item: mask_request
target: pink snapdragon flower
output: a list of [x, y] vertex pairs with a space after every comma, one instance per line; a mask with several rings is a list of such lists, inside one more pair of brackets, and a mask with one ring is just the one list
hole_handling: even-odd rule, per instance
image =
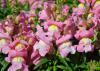
[[89, 38], [93, 37], [94, 33], [94, 29], [92, 28], [88, 30], [84, 29], [81, 29], [76, 32], [75, 37], [76, 39], [80, 39], [84, 37], [88, 37]]
[[20, 51], [27, 50], [29, 46], [27, 42], [23, 40], [17, 39], [14, 41], [9, 45], [11, 49], [18, 51]]
[[18, 39], [14, 41], [9, 45], [10, 48], [8, 52], [8, 57], [6, 57], [6, 61], [11, 62], [12, 63], [11, 67], [9, 67], [8, 71], [15, 71], [19, 69], [23, 70], [24, 71], [28, 71], [28, 67], [26, 63], [28, 55], [27, 56], [28, 52], [27, 54], [28, 45], [27, 42], [23, 41], [25, 40], [20, 40]]
[[75, 35], [74, 35], [76, 39], [79, 39], [77, 40], [81, 39], [85, 37], [90, 38], [94, 36], [94, 26], [90, 28], [90, 26], [88, 30], [87, 31], [88, 24], [87, 26], [87, 22], [80, 20], [80, 21], [77, 26], [79, 30], [77, 30]]
[[31, 30], [27, 32], [23, 32], [18, 34], [14, 36], [13, 35], [14, 40], [19, 39], [19, 40], [23, 40], [27, 41], [28, 45], [34, 45], [35, 41], [36, 41], [36, 37], [32, 30]]
[[9, 45], [11, 42], [11, 37], [5, 33], [0, 33], [0, 52], [4, 52], [2, 53], [7, 54], [9, 49]]
[[48, 20], [53, 19], [54, 15], [53, 16], [53, 11], [51, 9], [52, 4], [48, 3], [49, 2], [44, 2], [44, 9], [43, 10], [39, 12], [39, 19], [42, 20]]
[[20, 56], [17, 56], [13, 58], [11, 64], [12, 62], [12, 64], [7, 71], [14, 71], [18, 70], [25, 71], [30, 71], [28, 69], [28, 65], [26, 65], [25, 60], [24, 58]]
[[79, 7], [73, 8], [73, 13], [74, 13], [80, 16], [81, 15], [85, 14], [86, 10], [86, 8], [84, 4], [82, 3], [81, 3], [77, 6]]
[[79, 41], [79, 45], [77, 45], [77, 51], [80, 52], [88, 52], [93, 50], [94, 46], [92, 44], [92, 40], [88, 38], [83, 38]]
[[69, 41], [67, 42], [66, 42], [60, 45], [58, 48], [61, 56], [64, 57], [68, 56], [69, 53], [74, 54], [75, 54], [76, 50], [76, 47], [71, 45], [73, 44]]
[[56, 41], [57, 47], [58, 45], [58, 49], [60, 53], [60, 54], [62, 57], [66, 57], [69, 53], [74, 54], [76, 51], [76, 46], [72, 46], [72, 42], [69, 40], [73, 37], [70, 35], [64, 35], [66, 36], [63, 35], [62, 37], [57, 40]]
[[13, 64], [9, 67], [8, 71], [15, 71], [21, 69], [23, 71], [28, 71], [28, 66], [26, 65], [27, 57], [27, 51], [23, 51], [19, 52], [21, 51], [10, 50], [8, 54], [8, 57], [6, 57], [6, 61], [11, 62]]
[[47, 34], [50, 34], [53, 40], [54, 39], [58, 39], [60, 37], [60, 33], [62, 30], [63, 25], [64, 27], [64, 23], [63, 22], [59, 22], [51, 20], [47, 20], [49, 21], [45, 22], [42, 24], [44, 28], [44, 30], [48, 32]]
[[52, 46], [51, 39], [48, 37], [47, 37], [45, 33], [39, 25], [38, 24], [37, 29], [36, 36], [38, 40], [34, 45], [33, 48], [35, 51], [38, 50], [40, 55], [43, 56], [44, 56], [52, 50]]

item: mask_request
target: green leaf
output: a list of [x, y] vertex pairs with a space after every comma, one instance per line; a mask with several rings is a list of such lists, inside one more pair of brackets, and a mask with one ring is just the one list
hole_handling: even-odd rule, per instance
[[33, 68], [36, 69], [42, 65], [48, 62], [48, 59], [46, 58], [42, 58], [38, 64]]
[[61, 56], [59, 56], [60, 62], [61, 62], [67, 67], [68, 71], [72, 71], [71, 67], [70, 67], [64, 57], [63, 59]]
[[52, 67], [48, 67], [46, 71], [52, 71]]
[[100, 67], [96, 67], [95, 70], [100, 70]]
[[29, 11], [30, 7], [28, 2], [26, 0], [26, 2], [23, 6], [23, 8], [25, 11]]
[[57, 67], [55, 66], [53, 66], [53, 71], [57, 71]]
[[9, 64], [9, 63], [5, 61], [5, 55], [2, 53], [0, 53], [0, 71], [4, 71], [8, 68]]
[[65, 68], [67, 67], [60, 65], [55, 66], [63, 70], [67, 70], [67, 68]]
[[3, 68], [2, 66], [1, 71], [6, 71], [4, 70], [8, 67], [9, 63], [4, 60], [3, 60], [1, 64], [2, 64]]

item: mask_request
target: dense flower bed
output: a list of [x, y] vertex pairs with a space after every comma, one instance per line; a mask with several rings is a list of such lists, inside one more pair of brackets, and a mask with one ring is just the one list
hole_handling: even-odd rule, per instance
[[70, 0], [0, 0], [0, 20], [1, 18], [0, 25], [0, 55], [1, 69], [0, 71], [51, 71], [95, 71], [95, 70], [99, 71], [100, 69], [100, 50], [99, 52], [100, 44], [100, 1], [98, 0]]

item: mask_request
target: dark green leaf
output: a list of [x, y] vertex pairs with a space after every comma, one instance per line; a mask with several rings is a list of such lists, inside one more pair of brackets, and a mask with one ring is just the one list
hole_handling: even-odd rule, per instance
[[36, 69], [42, 65], [48, 62], [48, 59], [46, 58], [42, 58], [38, 64], [33, 68]]

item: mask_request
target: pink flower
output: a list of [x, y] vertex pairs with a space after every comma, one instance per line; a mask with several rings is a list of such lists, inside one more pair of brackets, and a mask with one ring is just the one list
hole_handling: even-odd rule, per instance
[[84, 29], [81, 29], [76, 32], [75, 37], [76, 39], [80, 39], [86, 37], [90, 38], [93, 37], [94, 33], [94, 29], [92, 28], [88, 30]]
[[70, 7], [69, 9], [69, 6], [65, 5], [66, 6], [63, 6], [62, 14], [66, 14], [65, 15], [69, 12]]
[[39, 25], [38, 24], [37, 29], [36, 36], [38, 41], [35, 43], [33, 47], [35, 51], [38, 50], [40, 55], [43, 56], [45, 56], [48, 52], [49, 54], [49, 50], [50, 52], [52, 45], [51, 40], [48, 36], [47, 37], [45, 33]]
[[20, 52], [14, 51], [16, 50], [11, 50], [8, 55], [8, 57], [6, 57], [6, 61], [11, 62], [13, 64], [9, 67], [8, 71], [15, 71], [20, 69], [20, 70], [24, 71], [28, 71], [28, 65], [26, 65], [27, 52], [26, 51]]
[[13, 35], [14, 40], [18, 39], [20, 40], [24, 40], [29, 44], [27, 45], [32, 45], [33, 46], [36, 41], [36, 37], [32, 30], [31, 30], [27, 32], [23, 32], [18, 34], [14, 36]]
[[87, 52], [92, 51], [94, 47], [92, 44], [92, 40], [88, 38], [82, 38], [79, 43], [79, 45], [77, 45], [77, 51], [80, 52], [85, 52], [83, 51]]
[[43, 10], [39, 12], [39, 19], [44, 20], [54, 19], [53, 18], [53, 11], [51, 9], [51, 5], [53, 5], [47, 2], [44, 2], [44, 9]]
[[69, 53], [74, 54], [75, 54], [76, 50], [75, 49], [76, 47], [71, 45], [73, 44], [69, 41], [68, 41], [66, 42], [65, 42], [60, 45], [59, 46], [58, 48], [61, 56], [64, 57], [68, 56]]
[[64, 26], [63, 22], [59, 22], [51, 20], [47, 20], [49, 21], [43, 23], [42, 25], [43, 25], [45, 31], [47, 31], [47, 34], [50, 34], [52, 38], [53, 40], [54, 38], [54, 40], [59, 38], [60, 37], [60, 33], [62, 30], [63, 25]]
[[39, 12], [39, 19], [48, 20], [49, 18], [46, 11], [44, 10], [43, 10]]
[[11, 43], [11, 39], [10, 36], [5, 33], [0, 33], [0, 52], [4, 52], [2, 53], [7, 54], [9, 49], [9, 44]]
[[44, 41], [40, 40], [38, 41], [40, 42], [36, 42], [33, 48], [36, 50], [38, 50], [40, 55], [43, 56], [44, 56], [49, 52], [51, 47], [49, 46], [51, 45], [46, 44]]
[[17, 39], [18, 40], [13, 41], [9, 46], [10, 48], [8, 52], [8, 57], [6, 57], [6, 61], [10, 62], [13, 64], [9, 67], [8, 71], [15, 71], [19, 69], [21, 69], [23, 71], [28, 71], [28, 67], [26, 63], [28, 60], [27, 61], [28, 55], [27, 51], [28, 52], [27, 48], [28, 50], [28, 45], [25, 41]]
[[14, 41], [9, 45], [11, 49], [13, 49], [17, 51], [20, 51], [27, 50], [29, 46], [27, 42], [23, 40], [17, 39]]
[[85, 14], [86, 10], [86, 9], [85, 5], [81, 3], [82, 4], [79, 4], [77, 8], [73, 8], [73, 13], [75, 13], [80, 16], [81, 15]]

